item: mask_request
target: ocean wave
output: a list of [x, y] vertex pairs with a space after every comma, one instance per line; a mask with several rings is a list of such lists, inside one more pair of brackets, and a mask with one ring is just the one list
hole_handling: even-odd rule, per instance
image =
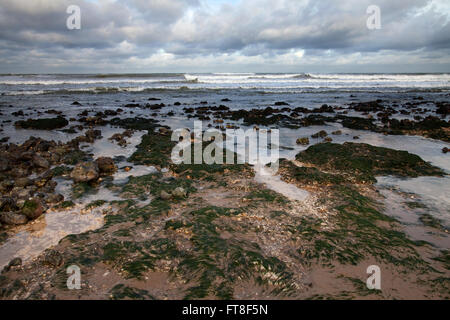
[[290, 94], [321, 94], [325, 93], [332, 94], [344, 93], [346, 94], [366, 92], [367, 93], [446, 93], [450, 92], [450, 88], [405, 88], [393, 87], [387, 88], [365, 87], [348, 87], [344, 88], [322, 87], [259, 87], [255, 86], [251, 87], [203, 87], [175, 86], [173, 87], [96, 87], [68, 89], [42, 90], [19, 90], [2, 92], [0, 96], [35, 95], [64, 95], [93, 94], [140, 93], [149, 93], [169, 91], [169, 92], [178, 91], [204, 92], [225, 91], [236, 91], [260, 94], [281, 94], [285, 93]]
[[293, 79], [310, 79], [315, 78], [311, 75], [306, 73], [302, 74], [292, 76]]

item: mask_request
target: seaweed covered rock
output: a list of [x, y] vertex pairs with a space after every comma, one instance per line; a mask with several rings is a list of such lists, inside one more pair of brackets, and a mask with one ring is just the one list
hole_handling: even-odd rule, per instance
[[109, 122], [112, 126], [116, 126], [121, 127], [126, 129], [139, 130], [152, 130], [158, 127], [158, 121], [153, 119], [147, 119], [139, 117], [134, 117], [136, 118], [123, 118], [125, 119], [118, 118], [114, 118], [109, 121]]
[[162, 167], [167, 167], [170, 162], [170, 158], [173, 147], [177, 144], [171, 140], [171, 134], [163, 134], [155, 132], [149, 130], [148, 133], [143, 136], [141, 142], [137, 147], [137, 150], [131, 156], [131, 157], [127, 160], [136, 164], [150, 165]]
[[296, 140], [296, 144], [303, 145], [309, 145], [310, 141], [309, 143], [309, 138], [307, 137], [301, 137], [303, 138], [299, 138]]
[[59, 117], [53, 118], [33, 119], [23, 120], [15, 122], [15, 126], [18, 128], [28, 129], [45, 130], [52, 130], [62, 128], [68, 125], [68, 121], [63, 117], [57, 116]]
[[310, 167], [298, 166], [292, 162], [288, 160], [284, 159], [280, 159], [279, 166], [279, 172], [283, 180], [289, 183], [293, 182], [293, 183], [301, 186], [302, 187], [309, 187], [341, 184], [349, 181], [344, 179], [342, 175], [336, 174], [326, 173], [321, 171], [314, 167]]
[[323, 170], [336, 171], [352, 176], [361, 182], [375, 182], [375, 175], [392, 175], [408, 177], [427, 176], [441, 176], [445, 173], [440, 169], [431, 165], [423, 160], [418, 156], [405, 151], [400, 151], [382, 147], [378, 147], [367, 144], [347, 142], [343, 144], [325, 143], [314, 145], [296, 155], [296, 159], [302, 162], [312, 164]]
[[377, 126], [373, 123], [373, 119], [364, 118], [356, 117], [349, 117], [340, 115], [336, 118], [342, 119], [342, 123], [343, 127], [359, 130], [368, 130], [375, 131], [377, 130]]
[[26, 216], [28, 218], [32, 220], [37, 218], [43, 214], [44, 213], [44, 209], [40, 201], [36, 199], [32, 199], [30, 200], [26, 200], [22, 208], [22, 214]]
[[99, 169], [97, 163], [93, 162], [82, 162], [78, 164], [77, 164], [70, 174], [70, 177], [76, 182], [86, 182], [98, 179], [99, 175]]

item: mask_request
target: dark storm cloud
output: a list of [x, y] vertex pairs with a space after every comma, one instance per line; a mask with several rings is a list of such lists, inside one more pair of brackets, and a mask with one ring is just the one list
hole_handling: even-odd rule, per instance
[[[199, 63], [203, 66], [213, 66], [225, 63], [253, 67], [270, 63], [293, 66], [319, 64], [318, 57], [330, 64], [354, 64], [356, 55], [360, 64], [363, 57], [372, 63], [386, 63], [395, 60], [392, 52], [398, 52], [414, 63], [429, 62], [450, 66], [450, 5], [444, 0], [401, 0], [397, 1], [379, 0], [350, 0], [346, 1], [330, 0], [315, 1], [301, 0], [247, 0], [226, 2], [221, 0], [44, 0], [0, 0], [0, 72], [7, 72], [34, 70], [38, 66], [45, 70], [60, 70], [62, 65], [69, 63], [85, 69], [110, 68], [122, 64], [137, 69], [168, 66], [181, 68]], [[82, 30], [67, 30], [66, 25], [66, 8], [73, 3], [81, 8], [82, 20]], [[373, 3], [381, 8], [382, 27], [379, 31], [366, 28], [366, 8]]]

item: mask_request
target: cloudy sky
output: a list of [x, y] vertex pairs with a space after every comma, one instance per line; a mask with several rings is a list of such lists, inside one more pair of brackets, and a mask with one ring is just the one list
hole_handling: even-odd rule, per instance
[[[38, 73], [69, 72], [73, 73], [160, 72], [423, 72], [450, 72], [450, 1], [445, 0], [75, 0], [0, 0], [0, 73]], [[81, 30], [69, 30], [66, 26], [68, 5], [78, 5], [81, 10]], [[369, 30], [366, 25], [369, 16], [366, 12], [368, 5], [377, 5], [381, 11], [381, 29]]]

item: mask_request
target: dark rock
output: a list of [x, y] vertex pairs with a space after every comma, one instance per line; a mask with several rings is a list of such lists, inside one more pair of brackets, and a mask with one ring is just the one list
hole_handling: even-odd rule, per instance
[[49, 194], [45, 199], [46, 203], [48, 203], [52, 204], [62, 202], [64, 200], [64, 196], [60, 194], [56, 194], [52, 193], [53, 194]]
[[55, 118], [32, 119], [29, 119], [25, 121], [19, 121], [15, 122], [15, 126], [18, 128], [28, 129], [45, 130], [52, 130], [65, 127], [68, 123], [68, 121], [64, 118], [59, 116]]
[[310, 136], [313, 138], [320, 138], [318, 137], [322, 138], [327, 136], [328, 135], [326, 131], [322, 130]]
[[108, 157], [101, 157], [95, 160], [95, 161], [98, 167], [100, 175], [110, 175], [116, 172], [117, 171], [117, 167], [114, 162], [112, 158]]
[[62, 254], [58, 251], [51, 249], [47, 249], [46, 251], [45, 249], [44, 256], [42, 262], [42, 263], [51, 267], [58, 267], [62, 265], [63, 263], [63, 258]]
[[0, 213], [0, 222], [1, 222], [8, 225], [17, 225], [26, 224], [28, 220], [28, 218], [24, 215], [18, 213], [10, 212], [4, 212]]
[[436, 113], [439, 114], [446, 115], [450, 114], [450, 103], [444, 102], [439, 102], [437, 103], [436, 104], [437, 108]]
[[21, 266], [22, 264], [22, 259], [19, 257], [15, 257], [17, 258], [14, 258], [4, 267], [3, 271], [8, 271], [12, 268]]
[[97, 139], [101, 138], [101, 130], [98, 130], [90, 129], [85, 132], [85, 135], [91, 143], [94, 142], [95, 139]]
[[45, 159], [42, 157], [38, 155], [34, 155], [32, 159], [34, 166], [39, 168], [48, 169], [50, 167], [50, 163]]
[[11, 197], [6, 197], [1, 199], [0, 200], [0, 211], [3, 212], [7, 212], [19, 210], [18, 209], [15, 199]]
[[22, 259], [19, 257], [15, 257], [17, 258], [13, 258], [9, 263], [8, 266], [10, 267], [14, 267], [22, 265]]
[[5, 171], [10, 170], [11, 167], [10, 164], [9, 160], [4, 158], [0, 158], [0, 172], [4, 172]]
[[21, 177], [23, 178], [17, 178], [14, 183], [15, 187], [18, 187], [23, 188], [31, 185], [33, 182], [32, 180], [26, 177]]

